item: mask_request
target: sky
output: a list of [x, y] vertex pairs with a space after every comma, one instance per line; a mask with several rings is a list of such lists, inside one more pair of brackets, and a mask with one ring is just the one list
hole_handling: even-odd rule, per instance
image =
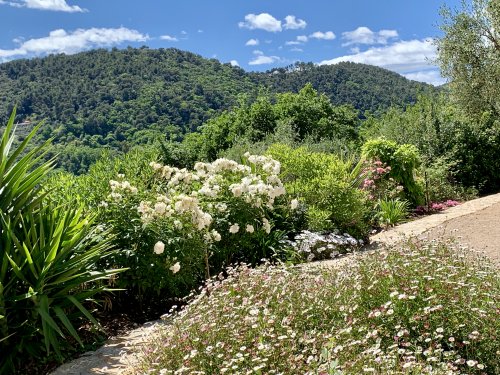
[[444, 4], [452, 8], [459, 8], [461, 0], [213, 0], [141, 0], [0, 0], [0, 62], [59, 53], [71, 54], [96, 48], [119, 48], [147, 46], [151, 48], [178, 48], [239, 66], [248, 71], [263, 71], [292, 64], [298, 61], [320, 64], [332, 64], [342, 61], [350, 61], [375, 65], [394, 71], [411, 79], [438, 85], [445, 82], [433, 61], [436, 56], [436, 48], [432, 40], [441, 35], [438, 25], [441, 20], [439, 9]]

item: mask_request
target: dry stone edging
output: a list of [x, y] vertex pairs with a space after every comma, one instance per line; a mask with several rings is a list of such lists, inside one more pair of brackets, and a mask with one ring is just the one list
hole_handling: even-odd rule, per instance
[[[88, 375], [107, 374], [116, 375], [120, 374], [131, 375], [133, 370], [133, 366], [141, 358], [138, 349], [155, 335], [160, 327], [170, 323], [166, 321], [159, 320], [150, 322], [137, 329], [130, 331], [125, 335], [110, 339], [104, 346], [93, 352], [86, 353], [81, 357], [63, 365], [56, 369], [51, 375]], [[426, 236], [424, 235], [431, 230], [444, 225], [451, 220], [482, 211], [500, 203], [500, 193], [469, 201], [436, 214], [403, 224], [370, 237], [370, 245], [366, 246], [364, 251], [346, 255], [340, 258], [304, 264], [307, 267], [340, 267], [347, 262], [353, 261], [362, 254], [368, 254], [383, 246], [395, 244], [410, 238]]]

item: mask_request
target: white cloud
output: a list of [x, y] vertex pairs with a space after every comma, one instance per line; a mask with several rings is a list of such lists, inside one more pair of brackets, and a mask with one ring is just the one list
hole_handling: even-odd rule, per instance
[[433, 69], [431, 70], [427, 70], [408, 73], [403, 75], [408, 79], [417, 81], [424, 82], [437, 86], [441, 85], [446, 83], [446, 79], [442, 77], [438, 69]]
[[235, 67], [239, 67], [239, 64], [237, 60], [231, 60], [230, 63], [231, 66]]
[[336, 35], [331, 31], [324, 32], [318, 31], [310, 35], [309, 38], [312, 38], [324, 40], [332, 40], [336, 38]]
[[295, 52], [303, 52], [303, 49], [295, 47], [293, 48], [291, 48], [290, 51]]
[[381, 30], [377, 32], [372, 31], [367, 27], [361, 26], [354, 30], [342, 33], [342, 39], [346, 41], [341, 46], [348, 46], [354, 44], [386, 44], [391, 39], [398, 37], [398, 32], [395, 30]]
[[292, 15], [289, 15], [285, 17], [285, 22], [283, 26], [286, 29], [304, 29], [307, 25], [306, 21], [299, 19]]
[[429, 68], [430, 65], [429, 60], [435, 59], [436, 55], [436, 48], [431, 39], [420, 40], [400, 41], [388, 46], [380, 47], [372, 47], [365, 51], [328, 60], [322, 61], [319, 65], [331, 64], [335, 64], [342, 61], [349, 61], [359, 63], [363, 63], [382, 67], [399, 72], [407, 72], [414, 71], [425, 68]]
[[333, 59], [320, 62], [319, 65], [323, 65], [334, 64], [345, 61], [374, 65], [388, 69], [404, 75], [408, 78], [430, 83], [433, 84], [439, 84], [443, 83], [439, 76], [437, 69], [431, 62], [436, 59], [436, 47], [431, 39], [399, 41], [387, 46], [379, 47], [372, 47], [365, 51], [339, 57]]
[[148, 40], [149, 36], [138, 32], [138, 31], [122, 27], [117, 29], [103, 28], [78, 29], [69, 33], [63, 29], [52, 30], [47, 37], [31, 39], [21, 43], [17, 48], [9, 50], [4, 50], [0, 49], [0, 58], [4, 59], [29, 55], [40, 55], [50, 53], [62, 53], [71, 54], [97, 47], [106, 47], [119, 44], [125, 42], [142, 42]]
[[266, 56], [262, 51], [258, 50], [254, 50], [253, 53], [257, 57], [253, 57], [255, 58], [249, 62], [249, 65], [255, 65], [270, 64], [280, 60], [280, 58], [276, 56]]
[[300, 45], [307, 42], [308, 41], [308, 37], [304, 35], [301, 35], [296, 37], [296, 40], [292, 41], [289, 41], [285, 42], [285, 45]]
[[248, 46], [255, 46], [259, 45], [259, 40], [257, 39], [249, 39], [246, 43], [245, 45]]
[[278, 32], [282, 31], [282, 26], [281, 21], [278, 20], [271, 15], [267, 13], [262, 13], [257, 15], [255, 14], [249, 14], [245, 16], [245, 21], [239, 22], [238, 25], [241, 28], [245, 28], [253, 30], [255, 29], [259, 29], [271, 32]]
[[66, 0], [14, 0], [10, 1], [0, 1], [0, 4], [6, 4], [14, 7], [34, 9], [53, 11], [57, 11], [73, 13], [78, 12], [86, 12], [87, 10], [75, 5], [71, 5], [67, 4]]
[[261, 55], [257, 55], [254, 59], [249, 62], [249, 65], [256, 65], [271, 64], [280, 60], [280, 58], [276, 56], [269, 56]]
[[159, 37], [161, 38], [159, 39], [172, 42], [177, 42], [178, 40], [178, 38], [168, 35], [163, 35]]

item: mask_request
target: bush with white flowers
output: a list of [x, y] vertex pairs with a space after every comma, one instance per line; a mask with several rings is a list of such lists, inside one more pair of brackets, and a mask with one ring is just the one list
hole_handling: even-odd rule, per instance
[[290, 231], [288, 223], [297, 211], [298, 201], [290, 201], [279, 177], [281, 163], [269, 157], [246, 154], [244, 165], [228, 159], [219, 159], [211, 163], [196, 163], [193, 170], [181, 169], [153, 162], [143, 171], [144, 181], [136, 181], [137, 186], [132, 186], [125, 175], [118, 175], [109, 182], [110, 192], [100, 205], [103, 215], [114, 228], [121, 245], [126, 245], [117, 264], [131, 268], [118, 282], [118, 286], [143, 294], [168, 290], [169, 296], [181, 296], [198, 285], [202, 280], [236, 262], [260, 263], [261, 259], [276, 256], [284, 246], [283, 237]]
[[[211, 163], [196, 163], [193, 170], [181, 169], [153, 162], [150, 165], [155, 174], [155, 195], [148, 200], [142, 200], [137, 208], [145, 228], [155, 233], [158, 241], [152, 250], [164, 261], [170, 265], [180, 263], [176, 270], [182, 270], [184, 262], [203, 262], [205, 274], [208, 278], [211, 270], [218, 270], [234, 261], [244, 261], [257, 262], [262, 257], [271, 256], [270, 248], [277, 243], [266, 245], [267, 249], [259, 248], [259, 243], [263, 243], [263, 237], [269, 237], [274, 224], [272, 212], [277, 204], [286, 204], [297, 208], [297, 202], [286, 203], [285, 190], [279, 176], [281, 163], [269, 157], [245, 154], [246, 163], [242, 164], [226, 159], [219, 159]], [[258, 248], [257, 255], [251, 252]]]

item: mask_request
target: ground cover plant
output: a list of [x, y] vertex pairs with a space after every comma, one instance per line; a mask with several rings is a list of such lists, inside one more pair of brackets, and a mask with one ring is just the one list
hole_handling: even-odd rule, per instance
[[330, 268], [292, 268], [268, 266], [253, 269], [243, 266], [230, 270], [227, 279], [213, 279], [193, 302], [174, 317], [171, 325], [165, 327], [160, 337], [148, 343], [144, 349], [144, 360], [135, 372], [153, 374], [299, 374], [464, 374], [497, 374], [500, 370], [498, 358], [500, 351], [498, 308], [500, 301], [500, 279], [496, 270], [487, 260], [477, 257], [455, 243], [430, 242], [421, 244], [405, 243], [398, 247], [359, 257], [354, 261]]

